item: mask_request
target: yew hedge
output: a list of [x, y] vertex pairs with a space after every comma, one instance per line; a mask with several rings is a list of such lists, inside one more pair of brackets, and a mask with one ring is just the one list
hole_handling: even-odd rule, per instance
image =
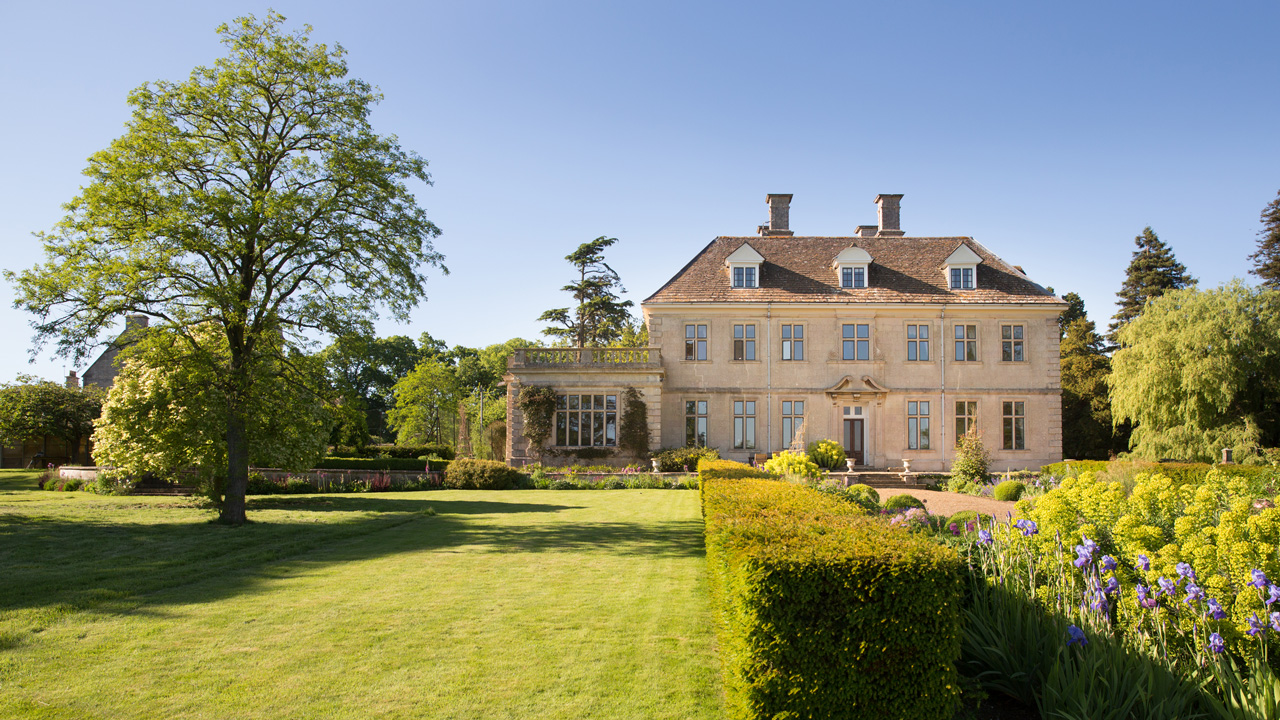
[[858, 506], [796, 484], [762, 479], [717, 479], [704, 477], [702, 491], [710, 585], [717, 621], [729, 713], [734, 719], [793, 718], [951, 718], [959, 693], [954, 664], [960, 653], [962, 562], [954, 551], [867, 516]]

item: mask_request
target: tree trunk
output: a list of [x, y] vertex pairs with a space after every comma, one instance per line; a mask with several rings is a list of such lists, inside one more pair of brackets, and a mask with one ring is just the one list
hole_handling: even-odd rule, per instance
[[247, 424], [244, 409], [233, 402], [229, 408], [227, 420], [227, 476], [222, 509], [219, 521], [224, 524], [239, 526], [247, 522], [245, 509], [249, 460], [246, 428]]

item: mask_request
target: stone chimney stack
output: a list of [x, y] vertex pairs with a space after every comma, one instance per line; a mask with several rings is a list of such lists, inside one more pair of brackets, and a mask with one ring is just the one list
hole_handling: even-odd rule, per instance
[[70, 371], [65, 381], [65, 386], [69, 389], [80, 389], [80, 380], [77, 375], [78, 374], [74, 371]]
[[878, 209], [879, 230], [877, 236], [904, 236], [905, 232], [900, 228], [900, 202], [903, 194], [879, 194], [875, 199]]
[[793, 232], [789, 228], [789, 205], [793, 196], [789, 194], [767, 194], [767, 200], [770, 210], [770, 216], [768, 225], [762, 225], [758, 228], [761, 236], [792, 236]]

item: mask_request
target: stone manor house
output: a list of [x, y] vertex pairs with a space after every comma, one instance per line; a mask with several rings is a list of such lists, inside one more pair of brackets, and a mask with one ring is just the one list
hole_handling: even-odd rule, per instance
[[[651, 344], [650, 348], [530, 348], [518, 350], [509, 361], [507, 458], [511, 464], [597, 462], [603, 454], [620, 463], [628, 458], [616, 451], [624, 388], [636, 387], [646, 404], [651, 448], [709, 445], [727, 458], [746, 462], [823, 438], [838, 441], [857, 466], [894, 469], [909, 460], [912, 471], [949, 470], [957, 440], [971, 426], [980, 432], [996, 470], [1033, 468], [1062, 459], [1058, 316], [1066, 304], [970, 237], [910, 237], [900, 228], [900, 194], [877, 195], [879, 223], [843, 237], [796, 236], [789, 227], [790, 194], [768, 194], [769, 220], [754, 236], [716, 237], [641, 305]], [[547, 385], [558, 393], [552, 432], [543, 449], [530, 449], [516, 398], [524, 385]]]

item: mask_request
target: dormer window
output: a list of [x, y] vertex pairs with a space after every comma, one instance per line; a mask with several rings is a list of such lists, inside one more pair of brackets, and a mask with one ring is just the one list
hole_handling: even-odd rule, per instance
[[759, 287], [760, 269], [764, 258], [746, 242], [726, 258], [725, 264], [729, 272], [731, 287], [735, 289], [750, 289]]
[[944, 270], [949, 289], [962, 291], [976, 289], [977, 266], [983, 259], [966, 244], [962, 243], [945, 261]]
[[864, 249], [856, 247], [850, 247], [843, 250], [838, 254], [833, 262], [833, 267], [836, 269], [840, 287], [846, 289], [860, 289], [868, 287], [868, 271], [872, 258]]

